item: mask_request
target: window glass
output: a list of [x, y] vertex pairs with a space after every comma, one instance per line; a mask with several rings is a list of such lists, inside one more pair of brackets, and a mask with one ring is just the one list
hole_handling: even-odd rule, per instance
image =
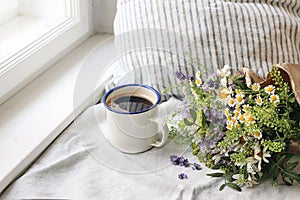
[[52, 29], [68, 17], [67, 13], [67, 4], [66, 0], [0, 0], [0, 62], [6, 59], [11, 56], [16, 52], [32, 42], [44, 34], [48, 31]]

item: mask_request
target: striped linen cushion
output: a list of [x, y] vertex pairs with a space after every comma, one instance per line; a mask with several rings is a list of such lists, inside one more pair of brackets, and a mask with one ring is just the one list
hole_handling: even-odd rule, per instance
[[[115, 44], [119, 54], [119, 72], [113, 80], [113, 86], [131, 82], [149, 84], [154, 86], [160, 91], [177, 81], [174, 74], [177, 70], [189, 75], [194, 74], [196, 70], [201, 70], [203, 75], [222, 67], [226, 64], [230, 65], [234, 71], [244, 67], [249, 67], [261, 76], [265, 76], [273, 64], [287, 62], [300, 63], [300, 0], [237, 0], [233, 1], [227, 0], [118, 0], [117, 11], [114, 23]], [[178, 91], [173, 89], [166, 95], [178, 95]]]

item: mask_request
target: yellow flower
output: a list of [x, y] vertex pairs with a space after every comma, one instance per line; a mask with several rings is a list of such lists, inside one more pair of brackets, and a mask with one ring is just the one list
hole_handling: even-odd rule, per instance
[[232, 122], [228, 122], [230, 123], [227, 123], [227, 127], [225, 127], [229, 130], [232, 130], [233, 129], [233, 125]]
[[247, 105], [243, 105], [243, 111], [245, 112], [249, 111], [250, 106], [248, 105], [250, 104], [245, 104]]
[[243, 104], [244, 102], [243, 95], [241, 94], [237, 94], [236, 96], [236, 100], [237, 104]]
[[219, 94], [221, 99], [227, 99], [228, 95], [229, 97], [230, 92], [227, 88], [223, 88], [220, 92], [220, 94]]
[[230, 115], [227, 116], [227, 121], [231, 121], [232, 116]]
[[263, 138], [262, 137], [262, 133], [258, 131], [257, 131], [253, 132], [253, 134], [254, 138], [259, 139]]
[[255, 82], [252, 86], [252, 90], [257, 91], [261, 90], [260, 89], [260, 84], [256, 83]]
[[234, 107], [236, 103], [235, 99], [231, 98], [228, 99], [228, 104], [230, 107]]
[[269, 85], [264, 88], [264, 89], [267, 94], [274, 94], [275, 90], [275, 87], [273, 85]]
[[244, 97], [245, 96], [244, 92], [239, 89], [235, 90], [236, 94], [241, 96]]
[[241, 113], [242, 112], [236, 109], [233, 111], [234, 116], [237, 118], [240, 116]]
[[243, 114], [241, 114], [238, 118], [241, 123], [245, 122], [245, 115]]
[[262, 98], [260, 96], [259, 94], [255, 100], [255, 103], [260, 106], [263, 104]]
[[240, 105], [237, 105], [235, 109], [236, 110], [240, 112], [242, 111], [240, 110], [242, 110]]
[[201, 73], [202, 72], [198, 71], [196, 73], [196, 78], [199, 78], [200, 80]]
[[278, 102], [279, 104], [279, 96], [277, 95], [272, 94], [269, 99], [271, 103], [277, 104]]
[[247, 125], [252, 124], [256, 123], [255, 122], [255, 118], [253, 117], [255, 116], [250, 115], [246, 116], [245, 121], [245, 122]]
[[202, 83], [201, 79], [199, 77], [198, 79], [197, 77], [196, 82], [197, 87], [200, 87]]
[[230, 116], [230, 111], [228, 107], [227, 109], [226, 107], [225, 112], [226, 117]]
[[231, 117], [231, 122], [235, 127], [238, 123], [237, 118], [235, 117]]

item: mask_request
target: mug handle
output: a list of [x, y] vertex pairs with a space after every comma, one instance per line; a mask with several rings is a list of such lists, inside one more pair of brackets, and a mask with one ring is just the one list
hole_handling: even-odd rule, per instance
[[156, 141], [153, 143], [151, 143], [152, 146], [157, 147], [162, 147], [166, 142], [168, 138], [169, 131], [168, 127], [166, 123], [164, 123], [164, 124], [160, 131], [158, 131], [158, 134], [161, 135], [161, 139], [160, 141]]
[[160, 127], [158, 131], [158, 135], [161, 135], [161, 139], [160, 141], [156, 141], [150, 144], [153, 146], [156, 147], [162, 147], [166, 142], [168, 138], [169, 132], [169, 130], [166, 122], [164, 121], [163, 120], [164, 116], [167, 116], [174, 112], [174, 106], [176, 107], [179, 105], [180, 101], [174, 98], [174, 97], [168, 100], [168, 101], [158, 105], [158, 109], [157, 114], [151, 121], [157, 123], [158, 127]]

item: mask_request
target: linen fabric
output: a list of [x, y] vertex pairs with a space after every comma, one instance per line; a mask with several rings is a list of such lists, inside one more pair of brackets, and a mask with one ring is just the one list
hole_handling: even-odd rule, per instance
[[[300, 185], [289, 186], [281, 186], [278, 188], [273, 188], [270, 181], [266, 180], [259, 185], [253, 188], [248, 188], [244, 187], [241, 193], [226, 187], [221, 193], [218, 189], [224, 180], [206, 176], [207, 173], [217, 172], [207, 168], [201, 164], [203, 169], [199, 171], [189, 168], [171, 165], [168, 157], [176, 152], [175, 149], [168, 148], [168, 144], [160, 150], [155, 148], [147, 152], [140, 154], [132, 154], [114, 153], [115, 149], [113, 149], [103, 135], [107, 134], [108, 130], [98, 135], [95, 132], [105, 119], [105, 111], [102, 103], [89, 108], [83, 113], [62, 133], [30, 168], [6, 189], [0, 196], [0, 200], [31, 199], [62, 199], [97, 200], [101, 199], [110, 200], [123, 200], [142, 199], [165, 200], [186, 200], [190, 199], [217, 200], [226, 199], [237, 200], [241, 199], [246, 200], [250, 200], [255, 199], [259, 200], [270, 199], [278, 200], [285, 199], [294, 200], [299, 199], [300, 191]], [[131, 170], [128, 164], [140, 164], [140, 166], [149, 166], [155, 162], [159, 165], [163, 163], [162, 167], [142, 172], [140, 171]], [[177, 100], [171, 98], [161, 106], [169, 113], [173, 110]], [[188, 151], [183, 151], [181, 155], [189, 159], [189, 163], [197, 162], [197, 158]], [[188, 178], [182, 180], [177, 177], [182, 173], [187, 174]], [[141, 158], [140, 163], [131, 163], [137, 157]], [[151, 154], [151, 159], [146, 156]], [[128, 170], [123, 170], [126, 166]]]
[[[250, 68], [261, 77], [265, 77], [275, 63], [300, 63], [300, 1], [296, 0], [181, 0], [118, 0], [117, 11], [114, 23], [115, 41], [116, 47], [119, 52], [119, 70], [111, 86], [127, 83], [143, 83], [150, 84], [160, 91], [177, 83], [175, 76], [175, 71], [180, 71], [186, 75], [194, 75], [196, 70], [200, 70], [204, 78], [210, 73], [227, 64], [232, 67], [233, 72], [244, 67]], [[177, 95], [181, 92], [173, 88], [164, 95]]]

